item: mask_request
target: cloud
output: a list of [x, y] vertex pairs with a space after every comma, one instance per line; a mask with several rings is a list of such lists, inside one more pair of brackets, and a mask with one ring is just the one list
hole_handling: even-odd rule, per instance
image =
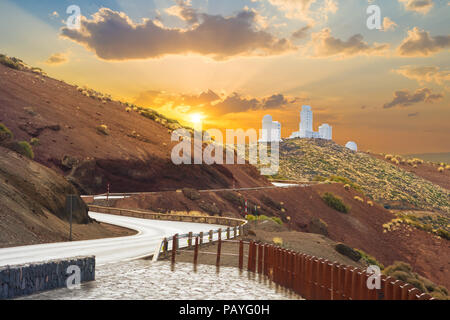
[[450, 82], [450, 70], [440, 70], [440, 68], [435, 66], [413, 66], [409, 65], [407, 66], [403, 66], [397, 69], [393, 70], [395, 72], [407, 78], [418, 81], [419, 83], [430, 82], [434, 82], [442, 86], [446, 82]]
[[[136, 24], [124, 13], [117, 12], [107, 8], [102, 8], [89, 19], [82, 17], [80, 30], [61, 29], [61, 33], [63, 37], [70, 39], [84, 46], [95, 53], [99, 57], [106, 60], [120, 60], [156, 58], [171, 54], [183, 54], [194, 53], [212, 57], [217, 60], [222, 60], [232, 57], [254, 55], [261, 56], [282, 54], [295, 48], [288, 39], [280, 39], [265, 31], [255, 30], [256, 13], [249, 10], [243, 10], [233, 16], [225, 17], [218, 15], [198, 14], [198, 23], [189, 29], [168, 28], [157, 22], [148, 19]], [[195, 21], [194, 17], [189, 21]]]
[[433, 5], [433, 0], [399, 0], [399, 2], [403, 3], [405, 7], [406, 10], [410, 11], [414, 11], [419, 13], [426, 14], [430, 11], [434, 4]]
[[385, 17], [383, 20], [383, 31], [385, 31], [394, 30], [398, 25], [392, 20], [388, 17]]
[[177, 4], [165, 10], [169, 15], [175, 16], [191, 24], [194, 24], [199, 22], [199, 17], [195, 9], [191, 7], [190, 2], [188, 1], [180, 0], [176, 0]]
[[303, 27], [292, 33], [292, 38], [296, 40], [298, 40], [306, 38], [311, 27], [312, 26], [308, 25], [304, 27]]
[[297, 98], [289, 98], [282, 94], [278, 93], [262, 98], [250, 97], [234, 92], [228, 95], [220, 95], [211, 90], [197, 94], [171, 94], [159, 91], [148, 91], [141, 93], [135, 101], [136, 104], [148, 107], [157, 108], [167, 107], [180, 110], [181, 106], [184, 112], [202, 112], [215, 117], [233, 113], [239, 113], [257, 110], [278, 110], [297, 103]]
[[314, 24], [318, 20], [327, 20], [330, 13], [336, 13], [338, 9], [338, 3], [334, 0], [323, 0], [321, 6], [314, 10], [311, 9], [312, 5], [318, 2], [318, 0], [268, 0], [270, 4], [278, 8], [279, 10], [284, 12], [286, 17], [290, 19], [297, 19], [309, 22], [309, 24]]
[[45, 63], [51, 65], [56, 65], [65, 63], [69, 60], [66, 53], [55, 53], [50, 56]]
[[408, 117], [415, 117], [419, 115], [421, 113], [418, 112], [414, 112], [416, 113], [410, 113], [409, 112]]
[[346, 57], [358, 55], [382, 55], [389, 48], [389, 44], [381, 44], [375, 43], [371, 45], [363, 41], [363, 36], [360, 34], [355, 34], [345, 41], [331, 36], [331, 31], [328, 27], [322, 30], [322, 31], [312, 34], [311, 44], [317, 57], [323, 57], [336, 56]]
[[428, 56], [436, 53], [450, 47], [450, 35], [444, 36], [430, 36], [429, 32], [422, 30], [416, 27], [412, 28], [414, 29], [408, 31], [408, 36], [404, 39], [400, 45], [397, 50], [401, 56]]
[[437, 102], [443, 98], [443, 95], [439, 93], [437, 94], [432, 93], [432, 90], [428, 88], [422, 88], [412, 92], [408, 90], [400, 90], [395, 92], [393, 100], [391, 102], [384, 104], [383, 108], [387, 109], [388, 108], [392, 108], [397, 106], [401, 106], [406, 107], [420, 102], [431, 103]]

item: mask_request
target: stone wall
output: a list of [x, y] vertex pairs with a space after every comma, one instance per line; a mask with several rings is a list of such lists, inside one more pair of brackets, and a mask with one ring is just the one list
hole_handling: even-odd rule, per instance
[[0, 299], [13, 299], [17, 297], [34, 294], [40, 292], [65, 287], [67, 286], [66, 281], [73, 273], [66, 274], [69, 266], [77, 266], [80, 268], [81, 282], [95, 281], [95, 256], [88, 257], [76, 257], [72, 258], [20, 265], [0, 267]]

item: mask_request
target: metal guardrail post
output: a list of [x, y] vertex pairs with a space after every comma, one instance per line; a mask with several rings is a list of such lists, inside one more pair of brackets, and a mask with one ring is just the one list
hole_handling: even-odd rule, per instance
[[233, 231], [233, 238], [237, 238], [237, 226], [234, 226]]
[[213, 230], [209, 230], [209, 243], [212, 243], [213, 241]]
[[227, 241], [228, 240], [230, 240], [230, 227], [227, 227], [226, 232]]
[[204, 235], [203, 232], [200, 232], [199, 237], [200, 237], [199, 241], [200, 239], [199, 245], [202, 246], [203, 244], [203, 239]]

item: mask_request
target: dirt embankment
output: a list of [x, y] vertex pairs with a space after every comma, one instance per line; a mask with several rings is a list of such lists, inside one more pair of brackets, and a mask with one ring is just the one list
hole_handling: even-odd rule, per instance
[[[326, 224], [326, 236], [334, 242], [340, 242], [363, 251], [373, 256], [386, 266], [391, 264], [395, 261], [403, 261], [411, 264], [416, 272], [439, 284], [450, 287], [450, 241], [439, 238], [427, 232], [413, 228], [401, 228], [388, 232], [384, 232], [383, 224], [387, 223], [396, 217], [377, 203], [372, 206], [368, 203], [368, 199], [352, 189], [347, 190], [340, 184], [324, 184], [309, 187], [284, 188], [244, 191], [238, 193], [229, 191], [200, 193], [200, 197], [195, 200], [188, 199], [182, 192], [167, 192], [148, 195], [135, 196], [130, 198], [118, 200], [115, 205], [124, 208], [140, 208], [161, 212], [173, 210], [178, 211], [195, 211], [210, 212], [216, 209], [216, 214], [234, 217], [242, 217], [243, 209], [242, 199], [247, 200], [250, 208], [256, 205], [259, 214], [278, 217], [287, 224], [290, 220], [291, 227], [298, 231], [308, 232], [315, 231], [313, 220], [320, 219]], [[330, 192], [342, 198], [351, 208], [348, 214], [343, 214], [327, 206], [321, 198], [324, 192]], [[364, 201], [356, 200], [355, 196], [359, 197]]]
[[[395, 164], [400, 168], [404, 170], [408, 171], [448, 190], [450, 190], [450, 170], [445, 170], [441, 172], [437, 170], [441, 167], [439, 163], [423, 162], [425, 163], [415, 165], [416, 167], [407, 163], [401, 163]], [[369, 154], [381, 160], [384, 160], [392, 164], [392, 161], [386, 160], [384, 156], [377, 154]]]
[[[66, 206], [66, 196], [77, 193], [76, 189], [63, 177], [52, 170], [0, 146], [0, 247], [6, 247], [64, 241], [69, 241], [69, 227]], [[73, 240], [83, 240], [118, 236], [131, 234], [131, 231], [113, 227], [101, 225], [91, 220], [87, 213], [87, 208], [79, 197], [76, 210], [73, 210], [73, 219], [74, 223]]]
[[36, 161], [69, 177], [82, 193], [105, 193], [109, 183], [111, 192], [127, 192], [173, 190], [183, 187], [192, 187], [200, 189], [228, 187], [244, 187], [268, 185], [268, 181], [260, 175], [257, 169], [249, 165], [215, 165], [211, 166], [189, 165], [174, 166], [171, 159], [172, 148], [177, 142], [171, 142], [171, 130], [162, 124], [147, 118], [118, 102], [107, 100], [100, 100], [94, 96], [83, 95], [76, 87], [48, 77], [24, 71], [18, 71], [0, 65], [0, 123], [4, 123], [14, 134], [18, 140], [29, 140], [33, 137], [39, 139], [39, 143], [34, 147]]

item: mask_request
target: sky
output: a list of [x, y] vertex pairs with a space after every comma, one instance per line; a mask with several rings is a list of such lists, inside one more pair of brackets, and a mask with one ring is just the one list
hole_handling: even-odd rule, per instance
[[[450, 1], [446, 0], [163, 0], [39, 0], [1, 0], [0, 8], [0, 53], [17, 57], [34, 66], [41, 67], [52, 77], [107, 93], [118, 99], [153, 108], [188, 125], [194, 119], [202, 119], [204, 128], [235, 129], [260, 129], [263, 115], [269, 114], [282, 124], [282, 137], [286, 138], [299, 127], [301, 105], [310, 105], [314, 112], [314, 129], [324, 122], [333, 126], [334, 140], [341, 145], [354, 140], [362, 150], [400, 154], [417, 153], [450, 152]], [[77, 5], [82, 16], [78, 29], [69, 28], [72, 12], [67, 13], [67, 7]], [[378, 22], [368, 6], [379, 8], [380, 29], [369, 28], [367, 22]]]

